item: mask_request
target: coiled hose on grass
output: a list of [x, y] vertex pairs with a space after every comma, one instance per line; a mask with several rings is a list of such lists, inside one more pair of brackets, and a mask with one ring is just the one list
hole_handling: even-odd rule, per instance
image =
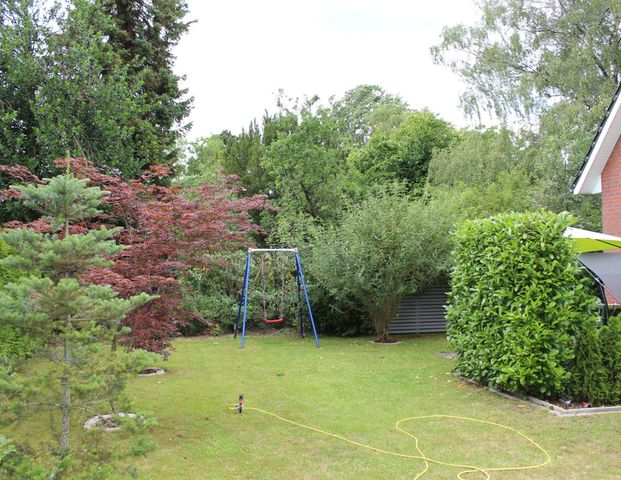
[[[254, 407], [244, 407], [243, 411], [255, 411], [289, 424], [343, 441], [352, 445], [382, 454], [403, 458], [420, 460], [424, 461], [424, 468], [412, 480], [418, 480], [429, 471], [429, 464], [435, 464], [462, 469], [457, 474], [458, 480], [467, 480], [466, 475], [477, 473], [483, 475], [482, 480], [491, 480], [490, 472], [511, 471], [522, 471], [542, 468], [551, 462], [551, 456], [545, 449], [529, 436], [509, 426], [494, 422], [461, 416], [449, 415], [426, 415], [401, 418], [395, 424], [395, 428], [400, 432], [414, 439], [417, 455], [395, 452], [375, 447], [352, 440], [338, 434], [332, 433], [285, 418], [269, 411]], [[516, 434], [525, 439], [537, 449], [546, 459], [540, 463], [520, 466], [496, 467], [485, 467], [453, 463], [430, 457], [423, 453], [420, 447], [418, 438], [413, 434], [404, 430], [401, 425], [408, 422], [425, 419], [455, 419], [484, 424], [507, 430]], [[237, 410], [239, 405], [228, 405], [227, 408], [231, 410]]]

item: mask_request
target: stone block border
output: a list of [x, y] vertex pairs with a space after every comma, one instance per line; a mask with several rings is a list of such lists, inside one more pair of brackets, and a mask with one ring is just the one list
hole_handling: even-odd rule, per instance
[[488, 388], [489, 391], [510, 399], [524, 401], [546, 409], [555, 415], [563, 417], [584, 416], [609, 413], [621, 413], [621, 405], [617, 406], [597, 407], [576, 408], [572, 409], [564, 409], [548, 402], [531, 396], [525, 397], [512, 394], [493, 388]]

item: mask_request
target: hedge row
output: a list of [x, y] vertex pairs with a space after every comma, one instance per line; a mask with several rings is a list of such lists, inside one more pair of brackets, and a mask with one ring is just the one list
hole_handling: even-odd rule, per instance
[[[597, 403], [610, 402], [613, 395], [596, 393], [605, 375], [593, 380], [589, 376], [594, 364], [602, 371], [613, 368], [618, 379], [620, 365], [611, 357], [604, 361], [603, 350], [612, 348], [621, 338], [617, 324], [601, 332], [597, 330], [599, 318], [595, 297], [577, 259], [578, 255], [569, 241], [563, 237], [563, 231], [574, 222], [570, 215], [545, 212], [511, 213], [462, 223], [455, 234], [454, 265], [450, 305], [447, 313], [449, 338], [458, 354], [456, 369], [465, 376], [483, 384], [501, 388], [510, 392], [547, 397], [569, 395], [585, 398]], [[599, 358], [591, 358], [596, 352], [600, 352]]]

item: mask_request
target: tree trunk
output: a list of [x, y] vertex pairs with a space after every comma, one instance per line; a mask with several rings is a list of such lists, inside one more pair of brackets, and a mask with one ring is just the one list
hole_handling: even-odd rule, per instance
[[[110, 391], [111, 398], [109, 399], [109, 403], [113, 414], [115, 414], [119, 413], [117, 408], [116, 403], [114, 398], [112, 398], [113, 393], [111, 392]], [[116, 354], [118, 344], [118, 340], [116, 335], [114, 335], [112, 340], [111, 349], [112, 355]]]
[[374, 327], [378, 336], [376, 341], [380, 343], [386, 343], [387, 339], [387, 334], [388, 324], [390, 320], [390, 316], [387, 321], [386, 311], [376, 311], [373, 315], [372, 319]]
[[[69, 449], [70, 410], [71, 404], [71, 394], [69, 378], [66, 373], [61, 377], [62, 397], [61, 411], [62, 411], [60, 444], [61, 448], [61, 457], [65, 457], [68, 453]], [[70, 366], [72, 362], [71, 347], [68, 339], [64, 339], [63, 348], [64, 346], [64, 362], [66, 367]], [[65, 240], [69, 237], [70, 230], [67, 209], [65, 205]], [[67, 161], [66, 170], [68, 175], [70, 171], [70, 156], [68, 150], [66, 157]], [[67, 316], [65, 319], [67, 326], [70, 322], [70, 316]]]
[[387, 341], [387, 330], [383, 330], [385, 331], [382, 331], [378, 340], [381, 343], [386, 343]]
[[[71, 395], [70, 384], [68, 376], [64, 374], [61, 379], [62, 391], [62, 400], [61, 409], [62, 413], [61, 426], [61, 436], [60, 440], [61, 456], [64, 457], [68, 454], [69, 448], [70, 411], [71, 403]], [[64, 361], [67, 366], [71, 365], [71, 353], [69, 341], [65, 338], [64, 343]]]
[[371, 310], [372, 321], [377, 333], [378, 337], [376, 341], [380, 343], [386, 343], [388, 339], [387, 333], [390, 322], [394, 316], [399, 301], [397, 299], [389, 298], [384, 301], [384, 303], [378, 307], [381, 307], [375, 311]]

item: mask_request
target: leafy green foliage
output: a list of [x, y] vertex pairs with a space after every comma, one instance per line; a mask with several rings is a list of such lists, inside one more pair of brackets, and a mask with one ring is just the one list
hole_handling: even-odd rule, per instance
[[47, 27], [47, 16], [36, 8], [40, 2], [11, 0], [0, 4], [0, 75], [2, 79], [0, 83], [0, 97], [2, 104], [0, 114], [0, 163], [13, 164], [20, 163], [32, 169], [38, 165], [39, 143], [33, 141], [36, 135], [36, 123], [34, 119], [37, 87], [41, 84], [45, 75], [44, 66], [36, 55], [42, 51], [42, 42], [50, 33]]
[[331, 116], [335, 121], [338, 131], [346, 142], [356, 146], [362, 146], [366, 144], [373, 133], [378, 130], [385, 131], [395, 128], [402, 123], [406, 116], [408, 109], [407, 104], [399, 97], [386, 92], [378, 85], [360, 85], [344, 93], [343, 97], [332, 102], [331, 109]]
[[201, 138], [189, 144], [187, 150], [187, 156], [183, 173], [179, 180], [184, 186], [195, 187], [207, 183], [213, 183], [217, 182], [222, 174], [225, 150], [225, 146], [221, 136], [216, 135], [208, 137]]
[[456, 197], [461, 204], [463, 219], [484, 217], [507, 211], [547, 210], [555, 212], [570, 211], [576, 216], [579, 227], [597, 230], [600, 223], [599, 199], [591, 196], [576, 196], [571, 194], [569, 186], [573, 180], [574, 167], [564, 164], [559, 150], [568, 148], [569, 144], [554, 135], [550, 138], [538, 137], [531, 133], [514, 133], [506, 129], [460, 130], [457, 141], [447, 148], [435, 151], [429, 169], [427, 191], [434, 195], [450, 195]]
[[621, 4], [607, 0], [554, 2], [539, 2], [532, 0], [486, 0], [480, 3], [481, 19], [473, 26], [460, 25], [444, 29], [441, 43], [431, 49], [437, 63], [448, 65], [464, 79], [469, 88], [462, 98], [467, 111], [493, 110], [501, 119], [512, 113], [536, 115], [547, 108], [563, 108], [567, 102], [581, 106], [580, 113], [588, 115], [593, 106], [608, 102], [614, 89], [621, 79], [621, 59], [616, 46], [621, 39], [618, 24]]
[[[10, 283], [15, 280], [20, 276], [20, 272], [4, 265], [0, 264], [0, 288], [4, 287], [8, 283]], [[11, 254], [12, 250], [6, 242], [0, 240], [0, 259], [4, 259], [7, 255]]]
[[446, 148], [436, 150], [430, 163], [428, 179], [429, 185], [436, 186], [457, 187], [462, 185], [467, 186], [481, 186], [496, 182], [500, 176], [506, 173], [511, 173], [524, 162], [520, 154], [517, 136], [507, 129], [495, 129], [462, 130], [457, 133], [456, 141]]
[[577, 254], [562, 232], [574, 221], [568, 214], [528, 213], [511, 213], [462, 223], [455, 234], [454, 267], [452, 278], [451, 302], [447, 313], [449, 338], [459, 355], [456, 369], [465, 376], [487, 385], [499, 387], [511, 392], [544, 396], [560, 395], [565, 392], [570, 380], [569, 365], [575, 355], [573, 338], [582, 326], [597, 321], [596, 298], [590, 294], [577, 261]]
[[621, 80], [621, 61], [617, 46], [621, 38], [618, 27], [621, 4], [604, 0], [587, 1], [541, 2], [533, 0], [485, 0], [480, 3], [481, 17], [473, 26], [460, 25], [444, 28], [441, 43], [431, 49], [435, 61], [448, 66], [466, 81], [468, 88], [461, 101], [467, 114], [480, 116], [484, 112], [490, 112], [502, 121], [524, 129], [520, 133], [521, 155], [526, 163], [527, 175], [535, 180], [530, 189], [531, 209], [544, 209], [556, 212], [569, 211], [575, 213], [582, 228], [597, 229], [600, 225], [599, 200], [593, 196], [576, 196], [571, 194], [570, 188], [614, 92]]
[[[435, 151], [430, 165], [427, 188], [429, 192], [436, 195], [440, 192], [460, 198], [464, 218], [484, 217], [506, 211], [520, 211], [544, 209], [555, 212], [569, 211], [578, 217], [577, 223], [584, 228], [597, 229], [600, 223], [599, 199], [588, 196], [576, 196], [571, 194], [569, 187], [573, 179], [574, 170], [571, 164], [564, 164], [570, 144], [557, 136], [546, 137], [524, 132], [518, 134], [505, 129], [460, 130], [458, 138], [449, 148]], [[562, 148], [565, 153], [561, 155], [558, 150]]]
[[[245, 251], [223, 253], [221, 252], [206, 256], [204, 269], [195, 268], [188, 271], [183, 281], [185, 289], [185, 297], [184, 306], [222, 329], [229, 331], [233, 329], [236, 318], [239, 296], [243, 279], [245, 263]], [[204, 333], [207, 328], [204, 322], [191, 322], [179, 328], [184, 335], [194, 335]], [[248, 319], [255, 318], [255, 301], [250, 296]], [[252, 290], [248, 293], [252, 295], [256, 290], [256, 284], [252, 281]]]
[[433, 283], [446, 270], [449, 247], [448, 232], [452, 224], [451, 211], [448, 206], [411, 200], [404, 193], [402, 188], [397, 185], [381, 189], [344, 215], [338, 226], [326, 229], [318, 234], [313, 243], [309, 267], [314, 278], [328, 291], [329, 295], [343, 303], [359, 305], [372, 321], [380, 341], [386, 341], [388, 324], [393, 317], [401, 299], [405, 294], [414, 293]]
[[0, 435], [0, 473], [5, 480], [46, 480], [50, 478], [50, 472], [48, 472], [42, 467], [36, 464], [32, 456], [25, 452], [19, 450], [13, 442], [3, 435]]
[[266, 113], [263, 117], [260, 126], [255, 119], [250, 124], [247, 130], [243, 128], [239, 135], [232, 135], [229, 131], [224, 131], [218, 136], [225, 146], [222, 156], [222, 166], [225, 172], [239, 176], [244, 189], [244, 195], [264, 194], [273, 197], [273, 173], [266, 169], [262, 162], [266, 152], [270, 145], [279, 139], [291, 134], [298, 128], [297, 105], [291, 110], [282, 106], [280, 111], [272, 115]]
[[267, 148], [261, 164], [272, 175], [274, 195], [278, 206], [288, 211], [303, 213], [320, 222], [325, 222], [332, 219], [342, 203], [347, 186], [345, 165], [338, 155], [338, 139], [332, 119], [323, 111], [316, 115], [304, 109], [298, 128], [289, 135], [279, 137]]
[[[0, 359], [5, 359], [9, 360], [26, 358], [33, 354], [40, 346], [40, 343], [34, 340], [25, 331], [20, 331], [9, 325], [0, 323]], [[23, 274], [19, 270], [0, 264], [0, 290], [8, 284], [17, 280]], [[0, 259], [4, 258], [13, 252], [6, 242], [0, 240]]]
[[235, 136], [227, 132], [220, 133], [220, 136], [225, 148], [223, 155], [222, 164], [226, 172], [239, 176], [242, 183], [248, 196], [259, 193], [266, 194], [270, 182], [266, 182], [267, 177], [267, 173], [261, 164], [263, 150], [262, 137], [261, 132], [256, 122], [252, 122], [247, 131], [243, 130], [239, 135]]
[[33, 339], [25, 333], [9, 325], [0, 325], [0, 359], [7, 359], [9, 360], [26, 358], [32, 355], [41, 347], [41, 343]]
[[450, 124], [428, 111], [421, 111], [409, 114], [401, 124], [393, 130], [386, 131], [380, 130], [374, 133], [365, 147], [352, 154], [351, 161], [363, 175], [370, 181], [384, 180], [399, 180], [406, 181], [412, 189], [421, 187], [426, 183], [427, 173], [434, 149], [440, 149], [448, 147], [456, 140], [456, 132]]
[[610, 404], [618, 404], [621, 400], [621, 318], [617, 315], [610, 319], [608, 325], [601, 327], [599, 334], [604, 368], [607, 374], [606, 384], [608, 391], [608, 397], [605, 401]]
[[569, 392], [575, 399], [583, 399], [595, 405], [615, 405], [621, 402], [621, 319], [616, 315], [610, 319], [609, 324], [598, 328], [595, 324], [585, 325], [579, 332], [576, 339], [576, 355], [571, 372], [572, 378]]
[[531, 208], [533, 184], [537, 181], [529, 170], [518, 144], [519, 138], [507, 130], [485, 129], [487, 130], [463, 130], [459, 132], [457, 140], [447, 148], [435, 151], [429, 167], [429, 173], [427, 181], [427, 191], [436, 196], [450, 195], [460, 202], [461, 218], [466, 219], [483, 217], [507, 211], [523, 211]]
[[3, 163], [25, 165], [39, 175], [49, 176], [55, 172], [53, 161], [68, 149], [77, 156], [86, 156], [97, 164], [119, 171], [126, 177], [136, 177], [150, 163], [172, 163], [177, 157], [176, 140], [185, 127], [181, 123], [189, 112], [191, 101], [178, 86], [179, 77], [172, 72], [172, 49], [189, 26], [182, 20], [188, 9], [185, 2], [177, 0], [128, 2], [120, 0], [73, 0], [60, 3], [38, 0], [12, 1], [0, 5], [0, 105], [0, 157]]
[[[134, 155], [136, 120], [149, 106], [139, 92], [140, 80], [131, 77], [128, 67], [108, 40], [108, 33], [114, 28], [112, 20], [102, 12], [100, 1], [82, 0], [73, 0], [67, 13], [54, 19], [61, 31], [42, 40], [42, 48], [48, 49], [50, 53], [36, 58], [45, 67], [45, 76], [37, 89], [34, 117], [36, 137], [30, 140], [39, 142], [41, 149], [38, 159], [46, 164], [37, 169], [37, 173], [49, 175], [53, 160], [68, 149], [78, 156], [86, 156], [96, 163], [120, 170], [128, 177], [136, 176], [148, 162]], [[145, 150], [150, 145], [144, 143]]]
[[0, 64], [2, 76], [10, 79], [6, 93], [2, 98], [6, 115], [0, 119], [0, 131], [5, 132], [7, 150], [11, 150], [10, 156], [2, 156], [14, 163], [25, 165], [41, 175], [48, 175], [55, 171], [52, 161], [67, 149], [82, 155], [87, 155], [99, 164], [117, 168], [128, 176], [136, 175], [144, 165], [133, 162], [132, 150], [135, 119], [147, 108], [137, 90], [139, 81], [129, 78], [127, 68], [105, 38], [113, 25], [110, 18], [103, 14], [98, 2], [74, 0], [71, 7], [65, 10], [51, 7], [37, 0], [3, 3], [4, 35], [6, 41], [1, 48], [7, 57], [15, 50], [20, 53], [18, 57]]
[[603, 363], [603, 355], [602, 344], [598, 330], [594, 324], [581, 326], [576, 335], [575, 352], [575, 356], [571, 372], [571, 381], [568, 390], [572, 397], [576, 399], [586, 400], [596, 405], [605, 403], [608, 398], [608, 375]]
[[144, 108], [134, 120], [135, 127], [130, 144], [132, 151], [131, 157], [139, 164], [148, 164], [152, 163], [170, 165], [176, 161], [179, 153], [176, 144], [179, 137], [188, 130], [189, 125], [182, 123], [191, 110], [192, 98], [186, 97], [187, 91], [179, 86], [181, 77], [173, 71], [174, 58], [173, 49], [188, 30], [191, 22], [183, 20], [189, 11], [187, 2], [183, 0], [97, 0], [93, 4], [110, 18], [113, 25], [108, 31], [108, 42], [127, 67], [127, 76], [135, 86]]

